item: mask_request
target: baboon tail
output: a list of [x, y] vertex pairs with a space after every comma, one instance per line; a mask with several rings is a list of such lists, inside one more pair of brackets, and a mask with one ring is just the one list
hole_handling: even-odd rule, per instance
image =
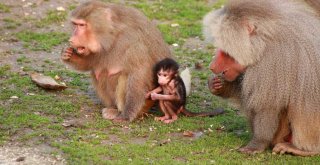
[[189, 96], [190, 95], [191, 87], [191, 76], [189, 68], [187, 68], [181, 72], [180, 76], [182, 79], [186, 89], [186, 96]]

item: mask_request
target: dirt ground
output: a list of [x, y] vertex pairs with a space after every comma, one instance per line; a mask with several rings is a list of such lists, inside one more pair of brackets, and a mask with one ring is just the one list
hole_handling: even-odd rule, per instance
[[[12, 70], [16, 72], [23, 72], [21, 67], [17, 62], [17, 60], [21, 55], [15, 52], [23, 52], [23, 55], [32, 61], [40, 61], [34, 64], [36, 66], [41, 66], [44, 60], [49, 60], [52, 62], [60, 63], [59, 56], [62, 46], [58, 47], [51, 52], [39, 51], [31, 51], [23, 47], [23, 43], [15, 38], [14, 34], [24, 29], [29, 29], [38, 32], [48, 32], [53, 31], [68, 32], [67, 24], [53, 25], [47, 28], [34, 28], [31, 23], [27, 21], [23, 21], [26, 17], [39, 20], [45, 16], [48, 10], [57, 10], [58, 7], [62, 7], [67, 10], [68, 6], [82, 2], [82, 0], [70, 0], [66, 1], [62, 0], [52, 0], [48, 1], [42, 0], [0, 0], [0, 3], [10, 7], [10, 12], [0, 12], [0, 19], [11, 19], [21, 23], [21, 25], [11, 29], [2, 28], [4, 25], [4, 21], [0, 21], [0, 65], [2, 66], [6, 64], [10, 65]], [[11, 143], [1, 147], [0, 148], [0, 164], [12, 165], [17, 164], [35, 165], [52, 164], [62, 165], [66, 163], [65, 159], [58, 152], [55, 156], [51, 154], [54, 149], [48, 145], [43, 144], [38, 146], [22, 146], [15, 143]]]
[[14, 144], [9, 144], [6, 146], [4, 146], [0, 148], [0, 164], [11, 165], [39, 165], [50, 164], [61, 165], [66, 164], [66, 162], [62, 157], [61, 155], [49, 155], [49, 151], [53, 150], [52, 149], [51, 147], [44, 145], [29, 147], [21, 146]]

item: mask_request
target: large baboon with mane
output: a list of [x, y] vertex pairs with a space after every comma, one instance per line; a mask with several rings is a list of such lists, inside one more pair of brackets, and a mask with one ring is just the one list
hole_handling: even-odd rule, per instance
[[[292, 154], [305, 156], [319, 154], [320, 150], [320, 22], [319, 15], [314, 11], [319, 11], [315, 5], [320, 1], [305, 1], [316, 10], [311, 10], [302, 3], [294, 1], [284, 0], [230, 0], [224, 7], [207, 15], [204, 19], [204, 35], [218, 48], [216, 57], [212, 61], [210, 69], [216, 74], [221, 74], [228, 82], [228, 88], [237, 90], [241, 95], [234, 95], [239, 98], [249, 120], [253, 135], [251, 141], [244, 147], [240, 148], [240, 152], [249, 153], [261, 152], [270, 145], [274, 146], [273, 151], [277, 153], [287, 152]], [[244, 76], [240, 81], [235, 81], [240, 74]]]

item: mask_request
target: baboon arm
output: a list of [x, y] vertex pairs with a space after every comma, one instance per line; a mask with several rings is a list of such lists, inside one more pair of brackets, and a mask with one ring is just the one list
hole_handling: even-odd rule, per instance
[[179, 96], [175, 95], [162, 95], [160, 94], [157, 96], [158, 100], [169, 101], [175, 101], [180, 100]]
[[88, 60], [84, 58], [77, 55], [72, 55], [70, 59], [66, 60], [64, 60], [64, 62], [70, 65], [76, 69], [82, 71], [87, 71], [91, 69], [92, 69], [90, 63], [87, 61]]
[[159, 93], [163, 91], [162, 87], [160, 86], [156, 88], [149, 93]]
[[237, 78], [236, 80], [231, 82], [227, 81], [224, 81], [222, 87], [218, 89], [215, 89], [214, 86], [214, 81], [215, 75], [212, 75], [208, 80], [208, 87], [211, 93], [214, 95], [224, 98], [236, 98], [240, 99], [241, 89], [241, 80], [240, 82]]

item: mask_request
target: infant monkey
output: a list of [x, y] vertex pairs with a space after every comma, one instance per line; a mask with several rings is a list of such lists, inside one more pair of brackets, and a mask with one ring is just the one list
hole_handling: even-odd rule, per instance
[[146, 94], [146, 98], [150, 98], [153, 100], [158, 100], [161, 111], [165, 114], [161, 117], [156, 117], [155, 120], [164, 122], [165, 124], [171, 123], [178, 119], [178, 115], [181, 111], [181, 113], [187, 116], [215, 116], [224, 113], [224, 109], [217, 109], [211, 112], [205, 112], [195, 113], [187, 111], [185, 107], [186, 103], [186, 89], [184, 83], [182, 79], [179, 75], [179, 66], [177, 62], [170, 58], [166, 58], [156, 64], [154, 68], [154, 80], [158, 83], [158, 87], [151, 91]]

